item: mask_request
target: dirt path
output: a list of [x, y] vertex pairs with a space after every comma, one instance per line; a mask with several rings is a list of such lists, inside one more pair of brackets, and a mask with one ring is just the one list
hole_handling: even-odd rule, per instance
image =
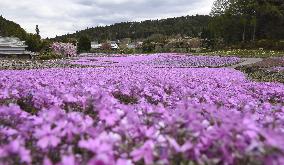
[[243, 66], [253, 64], [259, 62], [263, 60], [262, 58], [242, 58], [243, 62], [240, 63], [235, 65], [229, 66], [227, 67], [230, 68], [236, 68], [240, 66]]

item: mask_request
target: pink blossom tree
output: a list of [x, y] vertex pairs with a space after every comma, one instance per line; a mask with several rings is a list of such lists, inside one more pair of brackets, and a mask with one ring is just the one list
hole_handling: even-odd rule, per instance
[[73, 57], [77, 55], [77, 47], [70, 43], [66, 43], [56, 42], [52, 44], [51, 47], [52, 51], [57, 54], [59, 54], [65, 57]]

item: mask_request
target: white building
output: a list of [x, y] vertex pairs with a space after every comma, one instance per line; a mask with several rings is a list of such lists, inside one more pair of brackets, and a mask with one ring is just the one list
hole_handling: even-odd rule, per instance
[[32, 52], [26, 51], [27, 45], [26, 46], [23, 40], [22, 42], [19, 38], [13, 37], [1, 37], [0, 35], [0, 56], [4, 56], [7, 57], [13, 55], [20, 56], [18, 57], [23, 56], [32, 55]]
[[[98, 42], [94, 41], [95, 42], [91, 42], [91, 48], [94, 49], [101, 49], [103, 44], [99, 44]], [[119, 45], [114, 41], [108, 41], [107, 44], [109, 44], [112, 50], [113, 49], [119, 49]]]
[[119, 48], [118, 44], [114, 41], [112, 41], [110, 42], [111, 48], [112, 49], [119, 49]]
[[91, 48], [94, 49], [101, 49], [102, 45], [103, 44], [98, 44], [100, 43], [93, 41], [95, 42], [91, 42]]

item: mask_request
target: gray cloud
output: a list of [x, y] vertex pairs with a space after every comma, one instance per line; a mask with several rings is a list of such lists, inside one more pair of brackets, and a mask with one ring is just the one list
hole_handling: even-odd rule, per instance
[[155, 19], [187, 15], [200, 14], [207, 14], [209, 13], [214, 0], [135, 0], [137, 1], [129, 0], [0, 0], [0, 13], [6, 18], [14, 21], [18, 23], [29, 32], [34, 32], [35, 26], [39, 25], [42, 37], [53, 37], [56, 35], [60, 35], [70, 33], [90, 27], [94, 27], [100, 25], [107, 25], [123, 21], [139, 21], [147, 19]]

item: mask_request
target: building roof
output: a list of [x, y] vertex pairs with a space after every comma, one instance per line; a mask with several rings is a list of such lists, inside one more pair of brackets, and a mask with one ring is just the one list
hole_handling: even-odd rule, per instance
[[26, 51], [27, 45], [25, 45], [25, 42], [20, 40], [19, 38], [13, 37], [1, 37], [0, 35], [0, 55], [31, 55], [35, 55], [35, 54], [29, 51]]
[[24, 54], [28, 55], [35, 54], [29, 51], [16, 51], [10, 52], [4, 51], [0, 51], [0, 55], [20, 55]]
[[28, 46], [24, 44], [26, 43], [25, 42], [20, 40], [19, 38], [13, 37], [1, 37], [0, 35], [0, 47], [22, 47], [26, 48]]

